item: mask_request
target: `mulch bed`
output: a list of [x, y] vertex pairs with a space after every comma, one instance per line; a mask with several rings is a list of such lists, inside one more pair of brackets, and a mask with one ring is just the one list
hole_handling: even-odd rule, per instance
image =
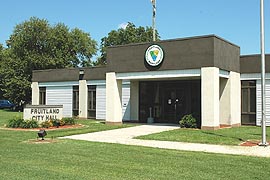
[[57, 127], [41, 128], [33, 128], [29, 129], [25, 128], [0, 128], [3, 129], [9, 130], [22, 131], [39, 131], [41, 129], [45, 129], [46, 131], [49, 130], [47, 131], [56, 130], [63, 129], [78, 128], [85, 126], [81, 124], [76, 124], [74, 125], [69, 125], [59, 126], [57, 129]]
[[54, 139], [44, 138], [44, 140], [38, 139], [29, 139], [28, 141], [24, 141], [24, 143], [35, 144], [42, 144], [45, 143], [43, 144], [52, 143], [56, 143], [60, 141], [56, 139]]
[[[253, 146], [258, 146], [261, 141], [252, 140], [254, 141], [250, 140], [248, 140], [240, 144], [240, 146], [250, 146], [248, 147]], [[270, 143], [269, 141], [268, 143]]]

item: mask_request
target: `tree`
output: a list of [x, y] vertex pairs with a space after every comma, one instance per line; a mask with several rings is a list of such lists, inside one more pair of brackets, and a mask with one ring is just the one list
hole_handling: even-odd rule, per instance
[[85, 66], [92, 66], [93, 64], [91, 60], [92, 56], [96, 54], [97, 49], [97, 45], [96, 41], [92, 40], [89, 33], [86, 33], [77, 28], [70, 30], [66, 25], [59, 23], [53, 26], [50, 25], [47, 20], [33, 17], [29, 20], [17, 25], [14, 30], [7, 43], [7, 49], [5, 49], [5, 55], [0, 72], [0, 76], [2, 76], [3, 82], [2, 88], [4, 92], [4, 96], [16, 103], [18, 103], [22, 100], [26, 102], [29, 102], [31, 98], [31, 88], [32, 70], [52, 69], [59, 68]]
[[[2, 68], [3, 58], [3, 51], [4, 49], [2, 44], [0, 44], [0, 72]], [[0, 100], [3, 99], [2, 83], [3, 76], [2, 78], [1, 73], [0, 74]]]
[[[145, 28], [141, 26], [137, 27], [132, 23], [129, 22], [125, 29], [124, 28], [120, 28], [117, 30], [113, 30], [109, 32], [107, 37], [103, 37], [101, 40], [101, 44], [100, 47], [101, 51], [101, 55], [98, 59], [96, 63], [96, 65], [102, 65], [107, 63], [106, 59], [107, 53], [106, 54], [107, 47], [118, 45], [123, 45], [133, 43], [147, 42], [151, 42], [153, 39], [152, 27], [147, 27]], [[156, 30], [156, 39], [160, 38], [158, 33]]]

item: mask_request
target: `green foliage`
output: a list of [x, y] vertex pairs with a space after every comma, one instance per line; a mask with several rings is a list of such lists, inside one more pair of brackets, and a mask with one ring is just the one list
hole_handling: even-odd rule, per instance
[[9, 119], [7, 126], [7, 127], [12, 128], [38, 128], [39, 126], [37, 121], [35, 120], [24, 120], [21, 118], [14, 118], [10, 120]]
[[[100, 45], [101, 52], [101, 56], [96, 63], [96, 65], [102, 65], [107, 63], [106, 59], [107, 53], [107, 47], [118, 45], [123, 45], [133, 43], [147, 42], [151, 42], [153, 39], [152, 27], [147, 27], [145, 28], [141, 26], [137, 27], [132, 23], [129, 22], [125, 29], [121, 28], [117, 30], [113, 30], [109, 32], [107, 37], [103, 37], [101, 40], [101, 47]], [[156, 32], [156, 39], [160, 38], [158, 34], [158, 32]]]
[[92, 56], [96, 54], [97, 49], [97, 45], [96, 41], [92, 40], [89, 33], [86, 33], [77, 28], [71, 30], [65, 25], [61, 23], [51, 26], [47, 20], [34, 17], [31, 17], [29, 20], [17, 25], [14, 30], [7, 43], [8, 48], [4, 49], [0, 45], [0, 80], [1, 88], [6, 98], [17, 104], [19, 104], [22, 99], [25, 103], [29, 103], [31, 99], [31, 87], [32, 71], [35, 70], [50, 69], [70, 67], [87, 66], [93, 65], [91, 61]]
[[62, 120], [65, 124], [66, 125], [74, 125], [75, 123], [75, 119], [73, 118], [63, 118]]
[[44, 128], [57, 127], [67, 125], [74, 125], [75, 123], [75, 119], [71, 118], [64, 118], [61, 120], [52, 120], [44, 121], [40, 123], [37, 122], [39, 121], [33, 120], [24, 120], [21, 118], [14, 118], [9, 120], [6, 126], [10, 128], [36, 128], [40, 127]]
[[24, 125], [24, 120], [21, 118], [12, 118], [14, 119], [10, 119], [7, 124], [6, 126], [10, 128], [18, 128], [22, 127], [23, 123]]
[[52, 121], [44, 121], [40, 123], [40, 127], [44, 128], [48, 128], [53, 126], [53, 125]]
[[35, 120], [24, 120], [22, 126], [21, 124], [21, 128], [38, 128], [39, 126], [37, 121]]
[[190, 114], [188, 115], [183, 116], [181, 120], [179, 121], [180, 127], [185, 128], [197, 128], [197, 122], [195, 118]]
[[52, 120], [44, 121], [40, 123], [40, 127], [45, 128], [53, 127], [57, 127], [67, 125], [74, 125], [75, 123], [75, 119], [71, 118], [64, 118], [61, 120]]

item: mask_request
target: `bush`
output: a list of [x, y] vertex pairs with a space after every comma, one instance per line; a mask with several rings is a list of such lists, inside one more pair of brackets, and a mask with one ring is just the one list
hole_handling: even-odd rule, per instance
[[12, 128], [20, 128], [24, 122], [24, 120], [20, 118], [13, 118], [15, 119], [10, 119], [7, 124], [7, 127]]
[[40, 126], [43, 128], [48, 128], [53, 126], [53, 124], [51, 120], [47, 121], [44, 121], [40, 123]]
[[35, 120], [24, 120], [20, 118], [15, 118], [10, 120], [9, 119], [7, 126], [7, 127], [12, 128], [38, 128], [39, 126], [37, 121]]
[[6, 126], [10, 128], [39, 128], [37, 127], [47, 128], [55, 126], [55, 127], [67, 125], [74, 125], [75, 123], [75, 119], [73, 118], [64, 118], [61, 120], [54, 120], [44, 121], [39, 124], [39, 122], [35, 120], [24, 120], [20, 118], [15, 118], [10, 120], [9, 120]]
[[74, 125], [75, 123], [75, 119], [73, 118], [63, 118], [62, 121], [63, 121], [65, 125]]
[[21, 128], [38, 128], [39, 126], [37, 121], [35, 120], [24, 120], [22, 124], [21, 123]]
[[49, 120], [52, 122], [53, 126], [58, 127], [61, 125], [60, 122], [61, 121], [57, 119], [55, 120]]
[[179, 122], [181, 128], [197, 128], [197, 120], [190, 114], [188, 115], [183, 116], [181, 120]]

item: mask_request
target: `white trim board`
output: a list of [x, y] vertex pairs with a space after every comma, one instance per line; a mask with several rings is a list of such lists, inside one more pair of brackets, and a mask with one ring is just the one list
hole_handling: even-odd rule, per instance
[[79, 85], [79, 81], [68, 81], [64, 82], [42, 82], [38, 83], [38, 86], [41, 87], [50, 87], [65, 86], [77, 86]]
[[[241, 74], [241, 78], [239, 79], [244, 80], [260, 80], [261, 78], [261, 73], [243, 73], [245, 74]], [[270, 73], [266, 73], [265, 76], [266, 79], [270, 79]]]
[[[152, 79], [174, 78], [189, 77], [201, 77], [201, 69], [190, 69], [186, 70], [177, 70], [159, 71], [140, 72], [118, 73], [116, 75], [116, 79], [127, 80]], [[219, 77], [228, 78], [229, 78], [229, 72], [224, 70], [219, 69]]]
[[159, 71], [140, 72], [118, 73], [116, 75], [116, 79], [120, 79], [124, 80], [128, 79], [132, 80], [139, 79], [151, 79], [168, 78], [187, 77], [200, 77], [201, 73], [201, 70], [199, 69], [193, 69], [189, 70], [177, 70]]

